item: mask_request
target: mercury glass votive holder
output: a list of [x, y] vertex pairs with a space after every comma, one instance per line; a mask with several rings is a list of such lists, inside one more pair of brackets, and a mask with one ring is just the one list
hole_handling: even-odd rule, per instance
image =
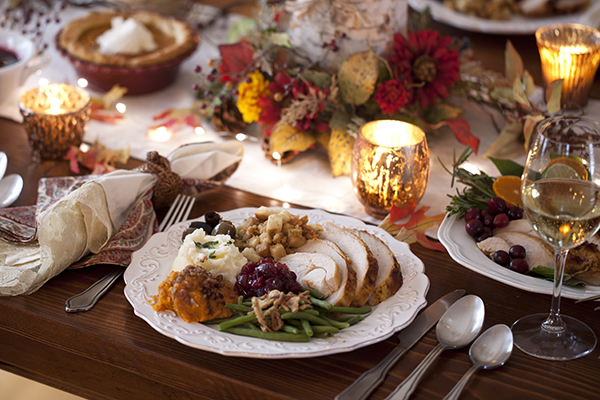
[[393, 120], [380, 120], [367, 123], [361, 127], [353, 148], [351, 163], [351, 175], [354, 191], [368, 214], [380, 219], [384, 218], [394, 205], [401, 208], [412, 203], [417, 204], [424, 194], [428, 183], [430, 167], [429, 162], [429, 151], [425, 134], [419, 127], [405, 122]]
[[24, 124], [32, 150], [32, 154], [35, 161], [61, 159], [66, 156], [71, 146], [79, 146], [82, 142], [88, 120], [91, 114], [91, 98], [88, 92], [83, 89], [64, 84], [52, 84], [31, 90], [23, 94], [20, 99], [20, 111], [24, 119]]
[[600, 59], [600, 31], [591, 27], [579, 24], [558, 24], [539, 28], [535, 35], [540, 55], [543, 78], [546, 86], [558, 79], [563, 79], [561, 98], [561, 107], [566, 108], [573, 108], [584, 107], [587, 103], [589, 94]]

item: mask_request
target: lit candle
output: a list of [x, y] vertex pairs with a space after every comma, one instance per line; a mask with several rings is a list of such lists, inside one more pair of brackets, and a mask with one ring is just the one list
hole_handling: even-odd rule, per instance
[[384, 218], [389, 212], [393, 204], [401, 208], [412, 203], [416, 204], [424, 194], [427, 186], [429, 175], [429, 153], [425, 133], [416, 126], [405, 122], [392, 120], [381, 120], [367, 123], [361, 127], [353, 148], [351, 164], [351, 175], [355, 193], [368, 213], [378, 218]]
[[23, 116], [25, 129], [28, 133], [29, 142], [32, 147], [33, 156], [36, 161], [43, 159], [60, 159], [64, 157], [72, 146], [78, 146], [82, 143], [83, 135], [86, 130], [86, 124], [91, 114], [91, 99], [89, 93], [83, 89], [64, 84], [50, 84], [27, 92], [20, 97], [20, 111]]
[[168, 141], [171, 137], [172, 135], [171, 131], [164, 126], [158, 126], [160, 127], [153, 128], [148, 131], [147, 135], [151, 140], [159, 142], [164, 142]]
[[582, 107], [586, 104], [596, 71], [600, 61], [600, 31], [587, 26], [576, 24], [560, 24], [539, 28], [536, 32], [536, 38], [540, 55], [543, 76], [546, 86], [557, 79], [563, 79], [561, 98], [562, 107], [573, 108]]

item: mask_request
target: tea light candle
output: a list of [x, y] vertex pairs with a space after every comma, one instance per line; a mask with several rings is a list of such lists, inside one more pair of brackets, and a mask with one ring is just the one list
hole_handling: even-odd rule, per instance
[[557, 79], [563, 79], [561, 98], [561, 106], [569, 108], [582, 107], [586, 105], [595, 74], [600, 61], [600, 31], [590, 27], [578, 24], [560, 24], [539, 28], [536, 32], [536, 39], [540, 55], [544, 81], [546, 86]]
[[59, 159], [64, 157], [68, 152], [71, 146], [79, 146], [82, 141], [91, 112], [91, 99], [89, 93], [83, 89], [64, 84], [51, 84], [27, 92], [21, 96], [20, 109], [33, 153], [34, 159], [38, 161], [45, 159]]
[[401, 208], [412, 203], [417, 204], [425, 192], [429, 176], [429, 152], [425, 134], [419, 127], [405, 122], [393, 120], [379, 120], [367, 123], [361, 127], [353, 148], [351, 163], [351, 176], [355, 193], [369, 214], [377, 218], [384, 218], [389, 212], [393, 204]]

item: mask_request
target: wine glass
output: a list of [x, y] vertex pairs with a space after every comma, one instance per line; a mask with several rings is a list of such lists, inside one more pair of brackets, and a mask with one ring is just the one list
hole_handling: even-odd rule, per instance
[[549, 360], [568, 360], [581, 357], [593, 351], [597, 341], [595, 334], [587, 325], [576, 319], [560, 314], [560, 299], [564, 268], [569, 250], [583, 243], [597, 231], [600, 225], [600, 123], [584, 118], [569, 116], [550, 117], [540, 122], [532, 141], [521, 183], [521, 195], [524, 213], [538, 235], [554, 248], [555, 268], [552, 302], [550, 312], [526, 316], [515, 322], [512, 327], [515, 345], [529, 355]]

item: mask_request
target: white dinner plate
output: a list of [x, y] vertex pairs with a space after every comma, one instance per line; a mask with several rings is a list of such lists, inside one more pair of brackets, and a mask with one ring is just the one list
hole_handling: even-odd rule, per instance
[[[553, 282], [518, 273], [501, 266], [490, 259], [479, 250], [474, 239], [466, 233], [464, 220], [454, 215], [444, 219], [438, 231], [438, 238], [453, 259], [460, 264], [480, 274], [514, 287], [535, 293], [552, 294]], [[585, 287], [562, 285], [562, 297], [578, 299], [600, 294], [600, 286], [586, 285]]]
[[[176, 224], [165, 232], [153, 235], [143, 248], [133, 253], [131, 265], [126, 269], [124, 277], [126, 284], [124, 292], [135, 313], [161, 334], [172, 338], [187, 346], [224, 355], [255, 358], [299, 358], [320, 356], [351, 351], [386, 339], [409, 324], [414, 318], [420, 309], [426, 305], [425, 297], [429, 287], [429, 279], [424, 273], [424, 264], [410, 250], [408, 245], [395, 239], [382, 229], [373, 226], [369, 226], [354, 218], [330, 214], [319, 210], [288, 209], [292, 214], [308, 216], [310, 223], [321, 223], [330, 222], [347, 227], [363, 229], [376, 235], [387, 243], [396, 256], [401, 266], [404, 280], [402, 287], [394, 296], [377, 305], [364, 321], [343, 330], [338, 334], [330, 338], [313, 339], [306, 343], [295, 343], [267, 340], [235, 335], [217, 330], [215, 326], [198, 323], [187, 323], [171, 311], [155, 312], [149, 302], [158, 292], [158, 286], [169, 274], [171, 265], [182, 243], [181, 234], [188, 225], [189, 221]], [[224, 219], [232, 221], [236, 225], [254, 214], [257, 208], [243, 208], [220, 213]]]
[[528, 18], [521, 16], [513, 16], [510, 20], [504, 21], [496, 21], [472, 16], [458, 12], [444, 6], [442, 0], [409, 0], [409, 5], [418, 12], [422, 12], [429, 6], [433, 20], [438, 22], [469, 31], [493, 34], [532, 34], [540, 27], [548, 25], [563, 23], [579, 23], [597, 28], [600, 21], [600, 1], [591, 2], [590, 6], [582, 12], [570, 14], [538, 18]]

